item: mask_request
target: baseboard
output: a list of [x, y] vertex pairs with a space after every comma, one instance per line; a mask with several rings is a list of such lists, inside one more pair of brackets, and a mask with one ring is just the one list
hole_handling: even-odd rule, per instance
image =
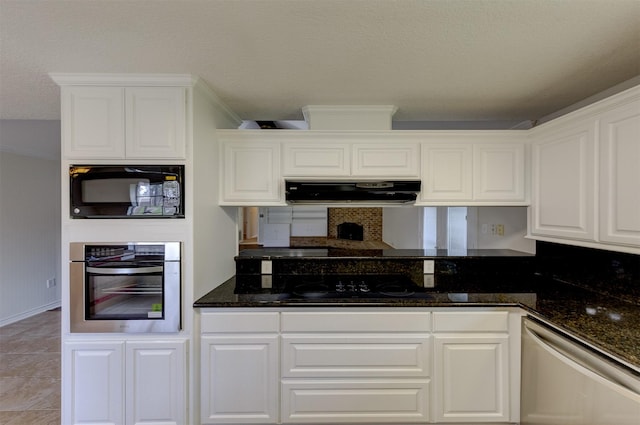
[[61, 301], [60, 300], [41, 306], [32, 309], [10, 317], [0, 320], [0, 327], [2, 327], [19, 321], [46, 311], [58, 308], [61, 306]]

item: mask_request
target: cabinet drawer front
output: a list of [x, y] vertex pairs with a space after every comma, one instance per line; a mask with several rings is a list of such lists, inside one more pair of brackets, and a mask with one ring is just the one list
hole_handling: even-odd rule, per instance
[[427, 422], [429, 418], [429, 380], [342, 380], [304, 381], [286, 380], [282, 382], [282, 413], [281, 422], [286, 423], [334, 423], [351, 422], [374, 423], [400, 423]]
[[380, 311], [356, 312], [282, 312], [282, 332], [405, 332], [429, 332], [431, 328], [431, 317], [429, 312], [402, 312]]
[[279, 328], [279, 314], [276, 312], [228, 312], [212, 313], [207, 312], [202, 314], [201, 319], [201, 333], [223, 333], [246, 332], [254, 333], [267, 332], [278, 332]]
[[350, 176], [350, 154], [349, 145], [345, 144], [335, 144], [325, 143], [324, 146], [316, 146], [305, 144], [285, 144], [283, 148], [283, 175], [288, 176]]
[[355, 176], [373, 176], [371, 177], [386, 176], [419, 177], [419, 148], [418, 144], [395, 144], [392, 146], [372, 146], [369, 144], [353, 144], [353, 163], [352, 174]]
[[434, 312], [433, 323], [434, 321], [434, 332], [508, 332], [508, 312], [504, 311], [487, 311], [483, 312]]
[[344, 334], [327, 336], [294, 336], [286, 335], [282, 337], [282, 377], [383, 377], [387, 376], [402, 377], [428, 377], [430, 373], [431, 340], [429, 336], [417, 335], [413, 336], [388, 334], [371, 337]]

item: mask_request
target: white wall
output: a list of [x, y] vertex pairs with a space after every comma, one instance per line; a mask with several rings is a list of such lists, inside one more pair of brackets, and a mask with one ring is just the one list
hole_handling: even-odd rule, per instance
[[194, 204], [193, 241], [193, 302], [235, 274], [235, 264], [234, 257], [237, 253], [239, 243], [237, 229], [237, 207], [218, 207], [219, 179], [219, 169], [218, 165], [219, 149], [216, 132], [216, 128], [237, 128], [241, 121], [233, 118], [233, 113], [225, 109], [224, 105], [218, 102], [217, 97], [204, 86], [198, 85], [194, 91], [193, 144], [193, 182], [194, 191], [193, 200]]
[[[60, 251], [60, 160], [37, 158], [4, 151], [0, 151], [0, 326], [5, 325], [60, 305], [61, 296]], [[46, 288], [46, 280], [55, 277], [56, 287]], [[59, 133], [52, 136], [59, 139]], [[2, 139], [7, 136], [3, 132]]]
[[[511, 249], [524, 252], [535, 253], [535, 241], [530, 239], [524, 239], [527, 232], [527, 220], [526, 207], [479, 207], [477, 210], [477, 228], [475, 229], [477, 240], [477, 247], [480, 249]], [[500, 224], [504, 225], [504, 236], [492, 235], [490, 229], [492, 224]], [[483, 234], [483, 224], [487, 224], [487, 232]]]
[[[468, 219], [467, 237], [469, 244], [469, 248], [486, 249], [510, 249], [530, 253], [535, 253], [535, 240], [525, 239], [527, 228], [527, 212], [526, 207], [478, 207], [468, 209], [468, 217], [473, 216], [473, 220]], [[421, 218], [423, 207], [393, 208], [383, 208], [383, 241], [398, 249], [422, 249], [423, 220]], [[446, 225], [447, 207], [438, 207], [438, 216], [435, 225], [427, 223], [430, 228], [436, 228], [439, 234], [435, 236], [438, 248], [446, 248], [447, 244]], [[490, 230], [483, 234], [483, 224], [487, 225], [488, 230], [492, 224], [502, 224], [504, 228], [504, 235], [491, 235]], [[434, 247], [429, 245], [426, 249], [431, 249]]]
[[383, 209], [383, 232], [382, 237], [383, 241], [396, 249], [417, 249], [422, 248], [422, 242], [423, 234], [421, 216], [424, 210], [419, 207], [388, 207]]

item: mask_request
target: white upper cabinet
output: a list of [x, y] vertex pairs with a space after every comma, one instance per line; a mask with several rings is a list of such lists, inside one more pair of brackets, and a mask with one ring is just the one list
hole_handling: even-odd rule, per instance
[[525, 146], [522, 142], [513, 144], [481, 144], [474, 146], [473, 183], [473, 199], [477, 201], [525, 201]]
[[192, 86], [191, 76], [178, 75], [155, 76], [151, 75], [87, 74], [51, 74], [52, 78], [61, 86], [63, 159], [182, 159], [186, 158], [187, 124], [187, 89]]
[[168, 87], [141, 87], [125, 89], [126, 101], [125, 110], [126, 158], [185, 158], [186, 113], [185, 92], [184, 88]]
[[119, 87], [70, 87], [62, 89], [62, 126], [63, 156], [70, 159], [81, 158], [91, 159], [96, 158], [125, 158], [124, 100], [124, 89]]
[[279, 138], [283, 143], [283, 176], [288, 177], [321, 178], [332, 178], [359, 177], [375, 179], [384, 178], [419, 178], [420, 162], [420, 143], [393, 136], [386, 132], [383, 138], [380, 133], [356, 133], [326, 132], [320, 133], [302, 132], [294, 135], [296, 140], [286, 137]]
[[635, 253], [640, 253], [640, 147], [640, 87], [636, 87], [557, 119], [533, 130], [532, 137], [532, 204], [529, 223], [529, 233], [532, 238], [589, 247]]
[[604, 242], [629, 245], [640, 247], [640, 100], [623, 106], [602, 115], [599, 122], [600, 138], [600, 225], [599, 230], [600, 240]]
[[[418, 204], [431, 205], [527, 205], [525, 154], [526, 148], [524, 133], [507, 135], [489, 135], [485, 136], [478, 132], [473, 132], [466, 135], [459, 135], [455, 137], [441, 136], [430, 136], [429, 139], [440, 139], [440, 141], [428, 141], [422, 144], [422, 190]], [[501, 142], [492, 142], [493, 138]]]
[[595, 125], [589, 121], [582, 121], [569, 126], [546, 132], [535, 137], [532, 147], [532, 179], [533, 183], [531, 217], [531, 234], [585, 240], [594, 240], [594, 210], [596, 206], [594, 196], [596, 163], [595, 162]]
[[472, 199], [472, 180], [473, 148], [471, 144], [457, 143], [438, 144], [434, 143], [425, 143], [423, 147], [423, 165], [421, 201], [463, 201]]
[[266, 143], [258, 141], [240, 140], [233, 138], [221, 138], [220, 145], [220, 180], [221, 188], [219, 205], [251, 205], [255, 206], [268, 205], [284, 205], [283, 191], [281, 190], [280, 143]]

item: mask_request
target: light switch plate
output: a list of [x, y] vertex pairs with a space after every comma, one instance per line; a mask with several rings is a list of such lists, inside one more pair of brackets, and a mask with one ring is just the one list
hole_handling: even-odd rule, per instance
[[424, 274], [434, 274], [435, 265], [435, 261], [433, 260], [424, 260]]
[[268, 260], [263, 260], [261, 263], [261, 273], [264, 274], [272, 274], [272, 261]]

